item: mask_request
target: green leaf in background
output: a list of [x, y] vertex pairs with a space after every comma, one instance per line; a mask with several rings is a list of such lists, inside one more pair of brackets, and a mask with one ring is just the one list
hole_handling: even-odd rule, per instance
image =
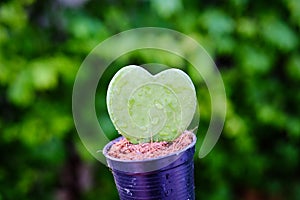
[[207, 11], [203, 13], [199, 19], [200, 24], [206, 28], [211, 35], [215, 35], [220, 36], [226, 34], [232, 33], [235, 27], [235, 23], [233, 19], [221, 10], [217, 9], [210, 9], [212, 10], [207, 10]]
[[300, 26], [300, 2], [297, 0], [285, 0], [284, 2], [286, 6], [291, 14], [291, 16], [293, 20], [298, 26], [299, 28]]
[[168, 0], [162, 1], [158, 0], [154, 0], [150, 2], [156, 12], [162, 17], [167, 18], [171, 16], [173, 14], [180, 11], [182, 8], [182, 4], [181, 0]]
[[297, 47], [299, 41], [299, 37], [297, 37], [297, 35], [286, 23], [271, 16], [262, 19], [262, 29], [261, 33], [265, 40], [276, 47], [284, 51], [289, 51]]
[[273, 61], [272, 55], [271, 52], [265, 52], [258, 48], [254, 46], [250, 45], [244, 46], [242, 45], [238, 47], [240, 51], [239, 50], [239, 55], [237, 59], [241, 60], [240, 61], [240, 64], [244, 71], [248, 74], [265, 74], [269, 72], [272, 67]]
[[22, 29], [25, 25], [26, 27], [27, 20], [27, 16], [25, 11], [23, 5], [18, 4], [12, 1], [12, 2], [9, 3], [1, 6], [0, 9], [0, 22], [7, 25], [8, 26], [13, 29], [18, 30]]
[[291, 79], [300, 81], [300, 55], [294, 55], [290, 57], [287, 64], [286, 69], [288, 75]]
[[32, 79], [34, 87], [38, 90], [45, 90], [53, 88], [55, 88], [57, 84], [58, 80], [57, 73], [55, 69], [52, 65], [47, 65], [49, 64], [41, 62], [37, 62], [32, 64]]
[[258, 30], [258, 26], [255, 20], [251, 18], [239, 18], [237, 24], [237, 31], [241, 36], [242, 37], [251, 38], [255, 36]]
[[32, 77], [30, 71], [26, 70], [24, 70], [17, 75], [15, 80], [10, 86], [8, 90], [8, 96], [12, 102], [18, 105], [25, 106], [31, 104], [35, 97], [34, 90], [32, 83]]

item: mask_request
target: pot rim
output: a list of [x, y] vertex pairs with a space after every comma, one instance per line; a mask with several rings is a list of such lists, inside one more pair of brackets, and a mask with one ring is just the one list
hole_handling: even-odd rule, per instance
[[111, 169], [129, 172], [136, 172], [134, 173], [143, 172], [147, 172], [153, 171], [156, 169], [160, 169], [172, 163], [176, 160], [186, 151], [196, 145], [196, 139], [197, 141], [196, 135], [192, 132], [193, 141], [188, 145], [184, 148], [178, 151], [170, 153], [170, 154], [162, 156], [159, 156], [155, 158], [149, 158], [141, 160], [125, 160], [113, 157], [107, 154], [111, 146], [118, 141], [124, 138], [123, 136], [117, 138], [111, 141], [107, 144], [105, 146], [102, 151], [104, 156], [106, 157], [108, 165]]

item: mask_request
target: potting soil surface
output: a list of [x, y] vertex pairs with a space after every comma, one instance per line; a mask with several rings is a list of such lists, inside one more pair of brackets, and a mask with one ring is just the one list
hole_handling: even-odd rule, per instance
[[124, 160], [141, 160], [160, 157], [163, 156], [179, 151], [183, 149], [187, 146], [192, 143], [193, 139], [193, 132], [189, 131], [184, 131], [178, 138], [171, 142], [154, 142], [137, 144], [133, 144], [131, 143], [126, 139], [125, 138], [113, 144], [109, 150], [108, 151], [108, 155], [112, 157]]

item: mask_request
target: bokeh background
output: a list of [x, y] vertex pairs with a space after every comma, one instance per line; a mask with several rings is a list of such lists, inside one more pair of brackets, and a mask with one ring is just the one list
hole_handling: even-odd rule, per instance
[[[47, 199], [69, 200], [76, 199], [92, 200], [97, 199], [112, 200], [118, 198], [110, 170], [93, 158], [85, 149], [78, 136], [73, 122], [71, 106], [72, 102], [72, 89], [76, 73], [87, 54], [98, 44], [105, 39], [119, 32], [138, 27], [149, 26], [169, 28], [179, 31], [193, 38], [202, 45], [214, 59], [222, 75], [225, 84], [227, 97], [227, 116], [223, 132], [219, 141], [212, 152], [203, 159], [195, 158], [195, 182], [197, 199], [218, 200], [244, 199], [249, 200], [271, 200], [300, 199], [300, 91], [300, 46], [299, 42], [300, 18], [300, 0], [276, 0], [272, 1], [248, 0], [211, 1], [155, 0], [125, 1], [109, 0], [100, 1], [84, 0], [1, 0], [0, 5], [0, 176], [0, 200]], [[113, 64], [118, 67], [130, 64], [139, 64], [155, 62], [178, 67], [189, 73], [197, 87], [201, 116], [198, 133], [199, 139], [198, 149], [209, 122], [210, 114], [210, 97], [204, 84], [189, 64], [173, 56], [142, 51], [119, 59]], [[100, 123], [104, 124], [108, 137], [113, 138], [116, 134], [107, 115], [104, 92], [98, 92], [96, 106]], [[105, 84], [98, 91], [106, 91]], [[103, 79], [110, 80], [108, 75]]]

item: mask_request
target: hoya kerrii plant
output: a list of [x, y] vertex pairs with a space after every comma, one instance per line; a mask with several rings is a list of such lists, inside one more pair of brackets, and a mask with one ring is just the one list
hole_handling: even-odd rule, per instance
[[118, 132], [122, 135], [129, 141], [134, 144], [150, 142], [173, 141], [185, 131], [191, 122], [195, 113], [197, 104], [196, 94], [194, 86], [189, 76], [181, 70], [173, 68], [165, 70], [157, 74], [153, 75], [143, 68], [135, 65], [130, 65], [120, 69], [113, 77], [108, 87], [107, 96], [107, 102], [108, 112], [113, 123]]
[[[106, 157], [108, 165], [111, 168], [118, 191], [121, 200], [138, 199], [162, 199], [166, 200], [177, 199], [195, 199], [193, 167], [193, 156], [195, 149], [196, 138], [194, 134], [184, 134], [181, 136], [190, 136], [190, 143], [186, 143], [186, 146], [175, 152], [170, 151], [166, 155], [161, 151], [163, 148], [156, 149], [157, 156], [148, 158], [145, 153], [150, 153], [154, 141], [156, 145], [169, 144], [171, 146], [178, 143], [176, 142], [167, 143], [176, 140], [184, 141], [180, 136], [187, 128], [192, 121], [196, 108], [196, 95], [194, 86], [188, 75], [181, 70], [172, 68], [153, 75], [141, 67], [133, 65], [121, 68], [114, 76], [109, 85], [107, 95], [107, 101], [108, 111], [113, 123], [120, 134], [122, 134], [128, 141], [120, 137], [109, 143], [105, 146], [103, 152]], [[132, 159], [121, 159], [120, 155], [128, 152], [134, 152]], [[115, 153], [107, 153], [112, 149], [118, 150]], [[125, 151], [121, 151], [118, 147], [127, 148]], [[142, 155], [142, 159], [137, 158], [137, 154]], [[150, 149], [145, 151], [146, 146], [151, 147]]]

